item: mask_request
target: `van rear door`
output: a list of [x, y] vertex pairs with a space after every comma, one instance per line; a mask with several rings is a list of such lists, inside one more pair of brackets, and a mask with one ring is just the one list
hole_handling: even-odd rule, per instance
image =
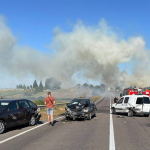
[[142, 113], [143, 111], [143, 96], [139, 96], [141, 97], [137, 97], [135, 107], [135, 111], [138, 113]]
[[143, 114], [144, 112], [149, 113], [150, 109], [150, 101], [149, 97], [143, 97]]

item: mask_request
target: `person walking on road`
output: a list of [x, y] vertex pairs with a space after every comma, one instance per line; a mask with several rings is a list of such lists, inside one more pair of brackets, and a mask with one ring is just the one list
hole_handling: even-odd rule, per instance
[[118, 101], [118, 96], [116, 95], [114, 99], [114, 103], [117, 103]]
[[[53, 122], [53, 104], [55, 104], [55, 100], [54, 97], [51, 96], [51, 92], [46, 93], [48, 94], [48, 97], [45, 98], [45, 104], [47, 109], [48, 121], [48, 125], [52, 124], [51, 125], [53, 126], [54, 125]], [[50, 120], [51, 118], [51, 122]]]

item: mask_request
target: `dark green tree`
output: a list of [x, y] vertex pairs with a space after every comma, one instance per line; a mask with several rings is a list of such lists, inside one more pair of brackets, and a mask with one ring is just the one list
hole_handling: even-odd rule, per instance
[[91, 90], [92, 88], [93, 90], [94, 86], [92, 84], [89, 86]]
[[33, 84], [33, 89], [38, 88], [38, 85], [36, 79]]
[[23, 89], [26, 90], [26, 86], [24, 84]]
[[41, 80], [39, 86], [39, 91], [42, 92], [43, 92], [44, 88]]
[[83, 86], [84, 88], [88, 88], [90, 86], [86, 83], [84, 83]]
[[33, 88], [31, 84], [30, 87], [31, 91]]

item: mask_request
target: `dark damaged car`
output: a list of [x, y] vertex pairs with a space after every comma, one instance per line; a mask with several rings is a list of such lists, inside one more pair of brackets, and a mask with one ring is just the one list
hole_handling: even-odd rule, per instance
[[0, 134], [4, 132], [7, 128], [15, 126], [24, 124], [28, 124], [32, 126], [35, 125], [36, 121], [39, 121], [40, 117], [41, 117], [40, 110], [37, 106], [37, 105], [33, 103], [33, 102], [29, 100], [23, 99], [17, 100], [18, 99], [14, 100], [0, 100]]
[[91, 120], [92, 116], [93, 116], [97, 117], [96, 116], [97, 109], [95, 104], [93, 100], [94, 99], [82, 98], [77, 98], [73, 99], [69, 104], [68, 103], [65, 109], [66, 111], [66, 119], [71, 119], [76, 120], [76, 118], [81, 118]]

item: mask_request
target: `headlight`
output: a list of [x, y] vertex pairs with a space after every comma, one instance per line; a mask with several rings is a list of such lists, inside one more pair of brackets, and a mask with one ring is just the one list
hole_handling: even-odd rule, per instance
[[66, 111], [70, 112], [71, 110], [67, 107], [66, 106]]
[[82, 110], [84, 111], [82, 112], [88, 112], [90, 110], [87, 108]]
[[40, 112], [40, 108], [37, 108], [37, 112]]

